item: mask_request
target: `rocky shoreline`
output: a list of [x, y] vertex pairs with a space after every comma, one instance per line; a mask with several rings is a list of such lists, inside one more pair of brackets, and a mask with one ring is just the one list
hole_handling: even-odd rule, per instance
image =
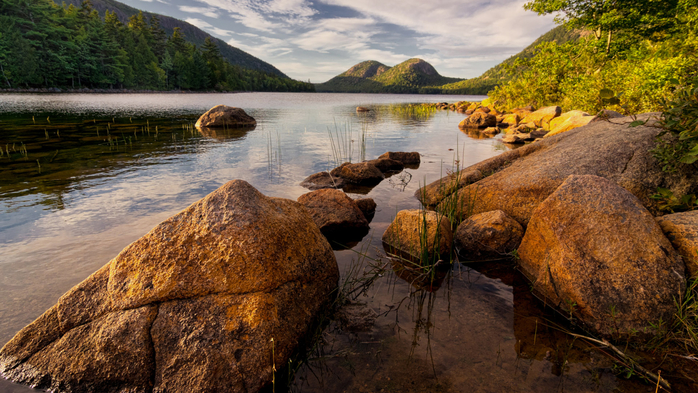
[[[349, 247], [366, 235], [377, 204], [370, 198], [351, 199], [344, 191], [369, 190], [387, 177], [421, 163], [419, 152], [389, 152], [362, 163], [344, 163], [330, 171], [312, 174], [300, 184], [311, 190], [294, 201], [267, 197], [242, 180], [233, 180], [163, 223], [122, 251], [106, 265], [62, 296], [54, 306], [20, 332], [0, 350], [0, 373], [10, 380], [53, 391], [171, 391], [175, 392], [218, 391], [255, 392], [271, 385], [277, 365], [284, 365], [301, 346], [338, 294], [339, 269], [332, 249]], [[425, 208], [399, 211], [381, 238], [397, 274], [449, 267], [456, 261], [512, 261], [529, 282], [534, 293], [586, 331], [605, 340], [642, 341], [658, 333], [659, 320], [669, 324], [688, 281], [698, 277], [698, 210], [665, 215], [653, 194], [661, 187], [677, 195], [698, 194], [698, 171], [689, 167], [667, 175], [649, 152], [660, 130], [652, 126], [653, 113], [635, 117], [589, 116], [580, 112], [565, 116], [558, 107], [514, 109], [509, 114], [476, 104], [445, 106], [468, 115], [463, 122], [481, 131], [507, 124], [511, 133], [531, 134], [540, 128], [547, 133], [569, 126], [568, 120], [583, 117], [580, 124], [455, 172], [419, 189], [415, 195]], [[217, 106], [198, 119], [197, 128], [248, 126], [256, 122], [239, 108]], [[348, 308], [336, 314], [348, 324], [362, 330], [375, 319], [375, 311]], [[431, 290], [440, 286], [432, 274], [419, 284]], [[644, 125], [629, 127], [637, 119], [645, 121]]]

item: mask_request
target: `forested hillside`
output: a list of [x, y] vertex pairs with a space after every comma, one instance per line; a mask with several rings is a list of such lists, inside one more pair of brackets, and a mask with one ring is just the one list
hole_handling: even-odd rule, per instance
[[[165, 32], [169, 36], [173, 34], [175, 28], [179, 27], [180, 31], [184, 36], [187, 42], [194, 44], [200, 47], [204, 45], [206, 38], [210, 38], [218, 47], [223, 58], [227, 60], [232, 64], [241, 66], [241, 67], [276, 75], [283, 77], [288, 77], [271, 64], [265, 62], [237, 48], [231, 46], [222, 40], [211, 36], [197, 27], [186, 22], [175, 18], [163, 15], [142, 11], [115, 0], [91, 0], [93, 8], [97, 10], [103, 19], [107, 11], [113, 12], [121, 22], [127, 24], [132, 16], [137, 15], [142, 12], [146, 19], [153, 17], [157, 17], [161, 27]], [[82, 5], [83, 0], [65, 0], [65, 4], [79, 7]]]
[[52, 0], [0, 0], [0, 83], [7, 88], [55, 87], [64, 88], [120, 88], [146, 90], [169, 90], [174, 89], [240, 91], [313, 91], [313, 85], [268, 73], [254, 70], [231, 64], [222, 57], [218, 46], [209, 36], [200, 47], [187, 42], [180, 28], [174, 28], [170, 36], [166, 33], [156, 15], [146, 18], [142, 12], [131, 16], [126, 24], [122, 23], [114, 12], [106, 11], [102, 19], [89, 0], [82, 3], [81, 7], [56, 5]]

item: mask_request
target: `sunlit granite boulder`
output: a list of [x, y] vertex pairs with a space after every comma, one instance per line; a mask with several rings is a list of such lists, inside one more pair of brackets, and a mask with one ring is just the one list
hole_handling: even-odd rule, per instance
[[544, 137], [550, 137], [566, 131], [586, 125], [595, 119], [595, 116], [590, 116], [587, 112], [576, 110], [569, 111], [562, 114], [558, 117], [552, 119], [549, 123], [550, 132]]
[[301, 195], [298, 199], [298, 202], [307, 208], [320, 231], [331, 241], [343, 244], [359, 240], [369, 232], [369, 224], [363, 213], [358, 207], [356, 202], [340, 190], [332, 189], [322, 189]]
[[658, 222], [665, 234], [672, 244], [682, 257], [686, 267], [687, 275], [692, 278], [698, 278], [698, 210], [669, 214], [656, 218]]
[[386, 230], [382, 237], [385, 249], [389, 252], [418, 262], [433, 263], [439, 259], [450, 260], [453, 238], [450, 222], [448, 218], [436, 212], [416, 209], [399, 211], [393, 221]]
[[562, 112], [560, 106], [552, 106], [539, 109], [534, 112], [528, 114], [520, 121], [523, 123], [534, 122], [537, 127], [543, 127], [549, 130], [549, 125], [550, 121], [559, 116]]
[[247, 114], [243, 109], [224, 105], [217, 105], [206, 112], [198, 119], [195, 125], [198, 128], [202, 128], [206, 127], [213, 128], [220, 128], [245, 127], [256, 126], [256, 120]]
[[284, 365], [311, 328], [317, 316], [330, 300], [338, 284], [338, 267], [331, 248], [304, 207], [294, 201], [264, 196], [243, 180], [230, 182], [161, 224], [127, 247], [105, 266], [62, 296], [58, 303], [21, 331], [0, 350], [0, 370], [6, 379], [57, 392], [255, 392], [272, 382], [272, 367]]
[[454, 245], [462, 260], [475, 261], [495, 259], [507, 258], [507, 254], [518, 248], [524, 235], [524, 231], [520, 224], [500, 210], [471, 215], [459, 225], [454, 236]]
[[534, 290], [555, 306], [583, 323], [590, 330], [603, 336], [616, 338], [625, 337], [638, 339], [653, 331], [659, 321], [670, 322], [676, 309], [675, 300], [681, 298], [685, 288], [684, 266], [679, 256], [653, 217], [635, 196], [608, 179], [590, 175], [571, 175], [534, 210], [518, 252], [521, 271], [529, 278]]

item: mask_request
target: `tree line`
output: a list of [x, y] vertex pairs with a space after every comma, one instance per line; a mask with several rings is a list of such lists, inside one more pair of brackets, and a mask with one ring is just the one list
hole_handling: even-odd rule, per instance
[[132, 16], [127, 24], [122, 23], [113, 12], [107, 10], [103, 20], [93, 7], [90, 0], [85, 0], [80, 7], [56, 5], [52, 0], [0, 0], [0, 85], [4, 88], [105, 88], [151, 90], [171, 90], [176, 89], [195, 90], [244, 91], [315, 91], [311, 84], [233, 65], [223, 58], [216, 43], [209, 36], [200, 48], [188, 42], [178, 27], [169, 38], [155, 15], [147, 19], [142, 13]]

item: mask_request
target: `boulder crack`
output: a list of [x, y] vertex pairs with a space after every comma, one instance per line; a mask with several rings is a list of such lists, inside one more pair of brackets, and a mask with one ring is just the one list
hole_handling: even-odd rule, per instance
[[157, 372], [157, 358], [155, 345], [152, 332], [154, 324], [157, 319], [159, 315], [160, 308], [160, 304], [154, 304], [155, 308], [156, 306], [155, 314], [152, 320], [148, 329], [148, 340], [152, 348], [152, 363], [153, 371], [151, 377], [152, 382], [151, 393], [154, 392], [155, 388]]

